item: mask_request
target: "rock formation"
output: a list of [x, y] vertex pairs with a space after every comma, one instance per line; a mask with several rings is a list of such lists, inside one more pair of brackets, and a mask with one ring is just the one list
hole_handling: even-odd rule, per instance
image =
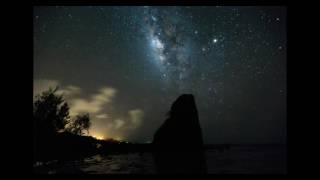
[[156, 132], [154, 136], [153, 142], [153, 146], [155, 150], [155, 157], [157, 169], [159, 173], [206, 173], [205, 158], [203, 148], [203, 142], [201, 129], [198, 116], [198, 113], [195, 102], [193, 94], [183, 94], [174, 102], [169, 112], [169, 116], [160, 128]]

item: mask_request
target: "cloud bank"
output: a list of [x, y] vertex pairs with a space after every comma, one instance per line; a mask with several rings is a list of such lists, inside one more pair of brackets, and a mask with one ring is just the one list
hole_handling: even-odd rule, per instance
[[119, 139], [125, 139], [132, 135], [136, 129], [140, 126], [143, 120], [144, 114], [144, 110], [137, 108], [129, 109], [126, 114], [120, 116], [116, 116], [107, 110], [112, 108], [118, 91], [114, 88], [105, 86], [97, 89], [96, 93], [89, 96], [89, 98], [84, 98], [82, 95], [83, 89], [77, 86], [73, 85], [62, 86], [60, 82], [56, 80], [48, 79], [38, 79], [34, 81], [34, 96], [40, 93], [49, 89], [57, 86], [60, 88], [56, 93], [64, 96], [68, 103], [70, 107], [70, 116], [73, 117], [79, 114], [84, 113], [89, 113], [92, 123], [90, 130], [90, 135], [98, 137], [110, 138]]

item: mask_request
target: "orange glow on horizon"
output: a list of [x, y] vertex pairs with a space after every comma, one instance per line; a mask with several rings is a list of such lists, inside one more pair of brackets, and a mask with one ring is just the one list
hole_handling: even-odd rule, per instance
[[104, 140], [105, 139], [104, 136], [97, 135], [93, 135], [91, 136], [99, 140]]
[[122, 141], [123, 138], [119, 137], [121, 136], [110, 137], [106, 137], [102, 135], [98, 134], [91, 134], [92, 137], [99, 140], [110, 140], [114, 139], [112, 140]]
[[103, 140], [105, 138], [101, 137], [95, 137], [99, 140]]

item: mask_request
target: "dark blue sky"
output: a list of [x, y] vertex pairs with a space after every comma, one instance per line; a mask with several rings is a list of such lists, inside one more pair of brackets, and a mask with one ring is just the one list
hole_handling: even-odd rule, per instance
[[286, 7], [200, 7], [154, 7], [150, 6], [132, 7], [53, 7], [34, 7], [34, 92], [37, 93], [51, 86], [59, 85], [71, 107], [72, 115], [89, 111], [93, 124], [90, 134], [97, 136], [110, 137], [142, 142], [151, 141], [154, 132], [164, 121], [172, 102], [182, 93], [191, 93], [195, 96], [205, 143], [254, 142], [285, 142], [286, 136], [286, 42]]

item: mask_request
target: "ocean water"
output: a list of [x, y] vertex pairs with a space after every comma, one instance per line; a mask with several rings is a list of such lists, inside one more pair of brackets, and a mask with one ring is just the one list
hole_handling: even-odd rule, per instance
[[231, 147], [231, 149], [220, 153], [210, 150], [206, 152], [207, 163], [207, 167], [208, 173], [221, 174], [286, 174], [287, 169], [286, 160], [286, 146], [237, 146], [235, 147]]
[[[222, 152], [214, 150], [207, 150], [205, 153], [206, 157], [207, 171], [210, 174], [286, 174], [286, 146], [231, 146], [231, 148]], [[62, 162], [58, 161], [54, 161], [43, 163], [37, 162], [39, 163], [34, 164], [34, 173], [54, 174], [61, 173], [72, 174], [76, 173], [95, 174], [155, 174], [157, 173], [154, 161], [153, 153], [129, 153], [127, 154], [101, 155], [96, 155], [84, 159], [73, 161], [66, 161]]]

